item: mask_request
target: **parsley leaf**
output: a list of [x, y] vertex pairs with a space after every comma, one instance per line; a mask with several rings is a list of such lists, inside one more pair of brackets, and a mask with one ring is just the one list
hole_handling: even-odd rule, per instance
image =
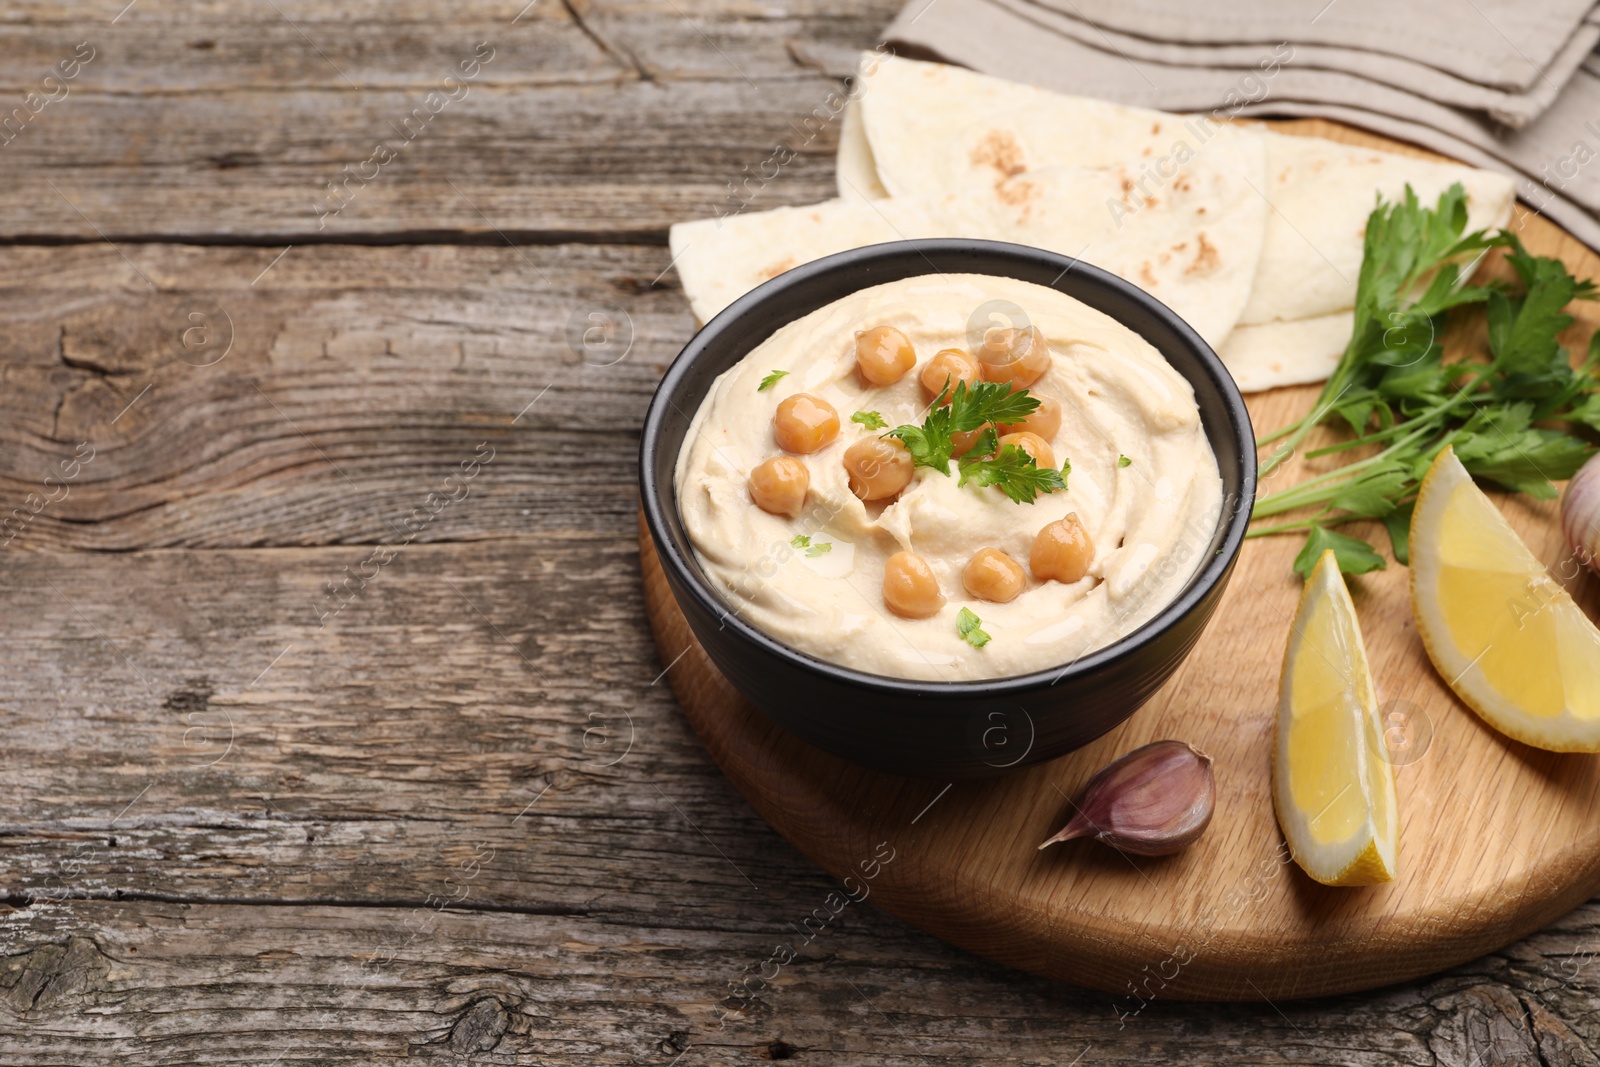
[[1592, 294], [1592, 283], [1577, 281], [1558, 259], [1530, 256], [1517, 241], [1506, 257], [1524, 284], [1526, 295], [1515, 303], [1503, 293], [1489, 294], [1488, 316], [1490, 348], [1500, 362], [1510, 371], [1533, 369], [1547, 366], [1560, 355], [1563, 368], [1566, 363], [1556, 338], [1575, 320], [1562, 310], [1583, 291], [1586, 296]]
[[[973, 445], [958, 463], [958, 471], [959, 475], [958, 486], [964, 487], [974, 476], [973, 472], [999, 449], [998, 432], [993, 426], [985, 428]], [[991, 481], [977, 483], [981, 485], [995, 484]]]
[[[1600, 432], [1600, 391], [1589, 396], [1583, 405], [1573, 410], [1570, 414], [1572, 419]], [[1600, 331], [1596, 331], [1595, 337], [1600, 338]]]
[[1358, 574], [1385, 568], [1385, 562], [1366, 541], [1331, 531], [1313, 522], [1307, 542], [1293, 562], [1294, 571], [1307, 579], [1325, 551], [1333, 550], [1341, 573]]
[[1117, 464], [1119, 468], [1125, 468], [1131, 465], [1133, 461], [1125, 455], [1119, 454]]
[[1349, 518], [1382, 518], [1394, 511], [1397, 506], [1393, 498], [1409, 483], [1410, 472], [1395, 462], [1367, 470], [1356, 478], [1340, 485], [1339, 491], [1330, 502], [1331, 507], [1344, 510]]
[[814, 558], [828, 553], [833, 547], [830, 542], [820, 542], [813, 544], [811, 536], [803, 534], [795, 536], [790, 543], [792, 547], [804, 550], [807, 557]]
[[1517, 439], [1498, 444], [1486, 437], [1475, 438], [1459, 447], [1458, 457], [1473, 475], [1543, 500], [1555, 500], [1560, 494], [1551, 481], [1569, 479], [1585, 462], [1594, 451], [1587, 443], [1557, 431], [1533, 429], [1522, 432]]
[[968, 432], [987, 423], [1001, 424], [1025, 421], [1041, 404], [1026, 389], [1016, 390], [1009, 383], [977, 382], [970, 388], [963, 382], [958, 384], [949, 402], [957, 432]]
[[1039, 494], [1065, 490], [1066, 484], [1061, 472], [1052, 467], [1039, 468], [1032, 456], [1017, 445], [1007, 444], [993, 457], [968, 460], [964, 459], [960, 465], [960, 486], [972, 482], [980, 487], [997, 486], [1015, 503], [1033, 503]]
[[1415, 499], [1395, 508], [1382, 518], [1383, 523], [1389, 535], [1395, 559], [1403, 565], [1409, 566], [1409, 533], [1411, 521], [1415, 506]]
[[765, 391], [769, 389], [774, 385], [782, 378], [788, 375], [789, 371], [779, 370], [773, 370], [763, 377], [758, 385], [758, 391]]
[[964, 606], [959, 612], [957, 618], [957, 630], [959, 635], [975, 648], [981, 648], [991, 640], [991, 636], [981, 629], [981, 618]]
[[946, 425], [935, 421], [931, 414], [923, 426], [904, 424], [889, 431], [887, 435], [898, 438], [905, 446], [916, 467], [930, 467], [948, 475], [948, 464], [953, 450]]
[[887, 428], [887, 422], [878, 411], [858, 411], [850, 416], [850, 421], [873, 430]]

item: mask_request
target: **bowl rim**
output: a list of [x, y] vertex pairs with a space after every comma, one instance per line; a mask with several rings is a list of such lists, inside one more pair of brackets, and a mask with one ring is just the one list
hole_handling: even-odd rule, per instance
[[[1002, 698], [1026, 693], [1100, 670], [1141, 655], [1205, 601], [1215, 587], [1226, 578], [1242, 548], [1256, 491], [1257, 463], [1254, 431], [1240, 390], [1214, 350], [1186, 321], [1149, 293], [1110, 272], [1071, 256], [1021, 244], [969, 238], [926, 238], [867, 245], [807, 262], [759, 285], [718, 312], [684, 346], [656, 386], [642, 427], [640, 449], [641, 506], [662, 567], [705, 613], [749, 643], [837, 683], [894, 697], [944, 701]], [[677, 514], [676, 492], [656, 478], [651, 457], [672, 408], [683, 414], [671, 399], [696, 360], [780, 292], [826, 274], [856, 271], [915, 252], [929, 261], [928, 275], [943, 273], [928, 256], [975, 252], [1026, 260], [1061, 268], [1056, 281], [1071, 271], [1133, 303], [1164, 323], [1199, 359], [1200, 368], [1220, 393], [1227, 431], [1234, 435], [1239, 454], [1241, 492], [1235, 501], [1225, 492], [1218, 528], [1224, 530], [1220, 548], [1190, 578], [1178, 595], [1132, 632], [1068, 662], [1024, 674], [953, 681], [893, 677], [850, 668], [795, 649], [748, 622], [711, 587], [697, 561], [681, 552], [668, 531], [666, 508]], [[752, 349], [800, 315], [764, 332]], [[968, 273], [1004, 274], [972, 268]]]

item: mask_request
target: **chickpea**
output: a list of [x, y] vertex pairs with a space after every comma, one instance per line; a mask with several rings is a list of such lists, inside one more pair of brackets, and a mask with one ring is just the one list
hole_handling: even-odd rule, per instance
[[779, 446], [790, 453], [808, 454], [815, 452], [832, 442], [839, 433], [840, 422], [837, 412], [828, 402], [807, 393], [796, 393], [786, 398], [778, 405], [774, 420], [774, 435]]
[[748, 483], [751, 498], [760, 509], [771, 514], [796, 518], [802, 510], [809, 486], [809, 472], [801, 461], [791, 456], [777, 456], [764, 461], [750, 472]]
[[914, 462], [904, 444], [896, 438], [867, 437], [856, 442], [846, 449], [843, 460], [852, 493], [864, 501], [872, 501], [895, 496], [908, 485], [914, 472]]
[[987, 547], [979, 550], [970, 560], [963, 571], [963, 584], [968, 593], [979, 599], [999, 603], [1009, 602], [1019, 594], [1025, 582], [1025, 573], [1020, 564], [999, 549]]
[[988, 424], [973, 431], [959, 432], [952, 432], [951, 437], [953, 448], [952, 454], [957, 457], [963, 456], [971, 450], [982, 435]]
[[995, 382], [1008, 382], [1016, 389], [1027, 388], [1044, 375], [1051, 365], [1051, 355], [1045, 338], [1035, 325], [1024, 328], [993, 328], [986, 334], [984, 343], [977, 355], [984, 380]]
[[858, 368], [862, 378], [872, 385], [885, 386], [897, 383], [916, 363], [914, 347], [904, 333], [894, 327], [880, 326], [856, 334], [856, 352]]
[[1000, 435], [998, 443], [1002, 449], [1008, 445], [1016, 445], [1032, 457], [1039, 468], [1052, 467], [1056, 466], [1053, 452], [1044, 439], [1035, 433], [1025, 431]]
[[944, 606], [945, 599], [939, 589], [937, 578], [928, 563], [921, 557], [911, 552], [901, 551], [893, 555], [886, 561], [883, 585], [883, 593], [886, 606], [895, 614], [906, 618], [921, 619], [933, 616]]
[[1030, 566], [1034, 577], [1042, 581], [1054, 579], [1068, 584], [1079, 581], [1086, 574], [1094, 553], [1094, 548], [1087, 532], [1073, 513], [1042, 528], [1036, 536], [1030, 555]]
[[1026, 432], [1036, 434], [1047, 442], [1053, 439], [1059, 430], [1062, 420], [1062, 406], [1057, 400], [1041, 394], [1029, 392], [1039, 402], [1039, 406], [1023, 420], [1014, 423], [1000, 424], [999, 431], [1003, 434]]
[[919, 381], [925, 394], [930, 401], [941, 395], [947, 387], [953, 391], [958, 383], [966, 382], [969, 388], [980, 379], [981, 373], [978, 361], [966, 353], [956, 349], [944, 349], [935, 354], [924, 366], [919, 373]]

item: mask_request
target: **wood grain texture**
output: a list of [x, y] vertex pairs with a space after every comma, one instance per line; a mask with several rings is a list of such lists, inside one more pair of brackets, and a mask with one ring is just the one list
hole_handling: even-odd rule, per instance
[[12, 937], [17, 917], [0, 926], [0, 1064], [33, 1066], [117, 1061], [139, 1067], [180, 1063], [508, 1063], [749, 1064], [782, 1058], [829, 1065], [1031, 1064], [1155, 1062], [1340, 1063], [1372, 1065], [1503, 1063], [1592, 1064], [1593, 1024], [1580, 1010], [1600, 986], [1591, 955], [1574, 964], [1564, 948], [1596, 937], [1595, 919], [1574, 916], [1548, 934], [1427, 985], [1311, 1004], [1193, 1006], [1157, 1001], [1120, 1029], [1104, 995], [1076, 991], [969, 957], [866, 907], [843, 914], [742, 1013], [729, 1000], [728, 983], [759, 967], [775, 939], [791, 937], [776, 916], [817, 905], [827, 887], [805, 882], [790, 889], [770, 886], [768, 929], [743, 933], [681, 929], [659, 919], [649, 935], [597, 916], [533, 916], [373, 907], [263, 907], [123, 901], [86, 907], [38, 904], [27, 910], [36, 940]]
[[[9, 182], [0, 199], [0, 240], [184, 240], [210, 243], [338, 241], [547, 241], [572, 236], [661, 242], [670, 223], [730, 208], [730, 186], [785, 144], [796, 154], [780, 177], [748, 192], [759, 208], [831, 197], [838, 122], [805, 126], [804, 119], [825, 103], [888, 12], [829, 0], [787, 4], [656, 4], [541, 3], [513, 24], [524, 3], [493, 3], [442, 16], [439, 5], [412, 3], [391, 14], [385, 6], [333, 4], [223, 5], [199, 18], [189, 4], [141, 2], [113, 27], [97, 6], [70, 4], [0, 30], [7, 94], [18, 99], [86, 40], [95, 55], [57, 98], [0, 144]], [[475, 77], [457, 86], [443, 80], [482, 43], [493, 52]], [[347, 190], [347, 207], [323, 216], [328, 182]], [[393, 149], [393, 161], [365, 166], [380, 142]], [[436, 89], [456, 99], [426, 104]]]
[[[1458, 964], [1536, 930], [1600, 890], [1600, 757], [1544, 753], [1501, 737], [1458, 702], [1428, 661], [1411, 617], [1407, 569], [1398, 565], [1351, 581], [1384, 716], [1429, 747], [1405, 750], [1395, 769], [1401, 812], [1400, 869], [1395, 883], [1357, 890], [1321, 887], [1298, 871], [1283, 848], [1271, 805], [1270, 762], [1279, 670], [1301, 586], [1290, 565], [1304, 538], [1280, 537], [1248, 541], [1217, 613], [1186, 662], [1140, 713], [1078, 753], [985, 783], [917, 782], [858, 769], [780, 733], [716, 674], [677, 609], [641, 524], [647, 604], [663, 660], [684, 656], [673, 688], [713, 756], [762, 815], [841, 880], [873, 860], [879, 841], [907, 856], [886, 870], [878, 887], [885, 908], [959, 945], [1035, 973], [1107, 990], [1131, 1013], [1153, 996], [1222, 1000], [1299, 998], [1366, 989]], [[1186, 741], [1215, 758], [1217, 813], [1202, 839], [1178, 856], [1147, 862], [1081, 840], [1041, 853], [1033, 848], [1066, 822], [1089, 776], [1122, 753], [1163, 737]], [[1502, 505], [1534, 553], [1555, 567], [1570, 554], [1559, 528], [1557, 504], [1515, 497]], [[1600, 259], [1539, 218], [1518, 217], [1530, 251], [1562, 255], [1579, 278], [1600, 275]], [[1306, 386], [1250, 396], [1251, 420], [1265, 431], [1290, 422], [1314, 403], [1319, 387]], [[1342, 455], [1284, 464], [1262, 485], [1263, 494], [1349, 460]], [[1600, 582], [1584, 571], [1569, 587], [1591, 618], [1600, 617]], [[1383, 148], [1394, 143], [1325, 123], [1290, 127]], [[1600, 316], [1588, 308], [1567, 337], [1581, 353]], [[1380, 523], [1358, 531], [1385, 544]], [[1459, 352], [1470, 339], [1462, 334], [1446, 345]]]
[[[19, 550], [369, 543], [397, 536], [395, 528], [480, 441], [499, 451], [491, 476], [478, 480], [473, 508], [449, 508], [416, 536], [434, 541], [506, 536], [543, 529], [614, 530], [632, 524], [636, 431], [655, 381], [693, 325], [661, 248], [636, 246], [362, 248], [342, 246], [272, 249], [157, 247], [88, 245], [65, 248], [0, 248], [0, 360], [8, 387], [0, 396], [0, 517], [19, 506], [81, 441], [96, 449], [65, 497], [38, 512], [9, 546]], [[194, 366], [179, 357], [190, 314], [209, 315], [232, 348], [213, 366]], [[609, 343], [582, 341], [597, 320], [613, 325]]]
[[[1190, 1005], [1159, 998], [1120, 1026], [1113, 997], [1026, 975], [953, 949], [866, 902], [849, 907], [808, 942], [793, 931], [839, 887], [740, 799], [677, 712], [647, 632], [634, 529], [636, 425], [657, 375], [692, 330], [664, 249], [667, 223], [709, 212], [828, 92], [898, 5], [707, 0], [541, 4], [501, 37], [476, 89], [398, 160], [384, 211], [358, 196], [329, 246], [284, 248], [320, 184], [425, 93], [440, 64], [517, 16], [522, 0], [446, 6], [432, 0], [191, 4], [176, 0], [101, 3], [20, 0], [0, 17], [0, 84], [11, 103], [82, 39], [101, 49], [72, 92], [0, 154], [0, 235], [50, 247], [0, 247], [0, 520], [86, 438], [97, 456], [0, 554], [0, 1064], [638, 1064], [972, 1065], [1085, 1063], [1595, 1064], [1600, 1041], [1600, 907], [1590, 903], [1522, 942], [1436, 977], [1357, 997], [1272, 1005]], [[358, 583], [363, 561], [486, 438], [496, 458], [373, 579]], [[176, 360], [171, 317], [209, 302], [234, 314], [236, 348], [209, 369]], [[832, 192], [831, 127], [757, 203], [804, 203]], [[570, 347], [566, 323], [594, 312], [629, 316], [634, 342], [626, 359]], [[755, 982], [778, 942], [799, 952], [765, 987]], [[332, 581], [353, 601], [318, 629]], [[518, 243], [464, 208], [444, 173]]]

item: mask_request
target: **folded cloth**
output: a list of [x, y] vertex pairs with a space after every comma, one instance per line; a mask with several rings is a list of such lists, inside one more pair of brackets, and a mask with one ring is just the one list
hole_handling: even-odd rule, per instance
[[[1600, 61], [1580, 59], [1543, 114], [1519, 130], [1508, 129], [1473, 111], [1444, 104], [1353, 73], [1300, 67], [1296, 46], [1286, 42], [1244, 46], [1239, 65], [1205, 66], [1140, 59], [1118, 49], [1108, 36], [1099, 48], [1080, 40], [1040, 4], [1022, 0], [911, 0], [883, 36], [901, 54], [940, 60], [1062, 92], [1173, 111], [1210, 111], [1222, 115], [1283, 115], [1327, 117], [1418, 144], [1474, 165], [1499, 170], [1518, 178], [1519, 197], [1593, 248], [1600, 249]], [[1584, 24], [1581, 34], [1591, 48], [1593, 25]], [[1557, 56], [1562, 48], [1552, 45], [1547, 54]]]
[[1592, 0], [1470, 0], [1464, 5], [1458, 0], [1313, 0], [1287, 4], [1280, 0], [1229, 0], [1225, 3], [1197, 3], [1192, 0], [1041, 0], [1044, 4], [1090, 24], [1134, 36], [1185, 44], [1290, 43], [1331, 45], [1413, 60], [1479, 84], [1526, 91], [1540, 79], [1594, 5]]
[[[1551, 104], [1574, 72], [1600, 42], [1600, 8], [1593, 8], [1582, 22], [1573, 25], [1564, 44], [1527, 87], [1502, 88], [1422, 63], [1408, 54], [1390, 55], [1378, 51], [1319, 43], [1292, 36], [1265, 44], [1290, 46], [1296, 69], [1348, 74], [1415, 95], [1427, 101], [1483, 114], [1503, 125], [1520, 128], [1533, 120]], [[1181, 67], [1228, 68], [1241, 69], [1255, 65], [1264, 50], [1263, 43], [1182, 44], [1136, 36], [1090, 22], [1059, 10], [1060, 0], [994, 0], [1000, 6], [1088, 46], [1125, 57]], [[924, 6], [915, 2], [906, 11], [913, 20]]]

